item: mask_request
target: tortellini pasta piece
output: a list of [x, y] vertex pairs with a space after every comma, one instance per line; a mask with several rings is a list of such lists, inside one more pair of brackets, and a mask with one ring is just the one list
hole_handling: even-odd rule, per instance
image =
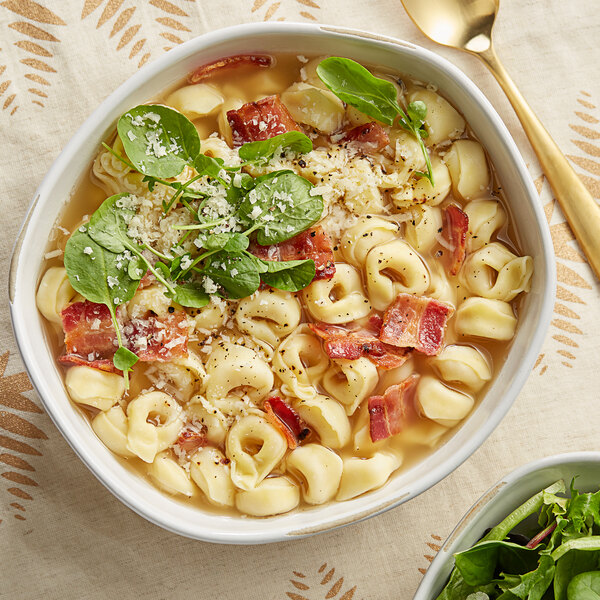
[[454, 139], [460, 137], [464, 131], [466, 124], [464, 119], [452, 105], [440, 95], [433, 91], [420, 88], [409, 94], [409, 102], [420, 101], [425, 103], [427, 107], [427, 112], [425, 120], [425, 128], [429, 134], [424, 143], [430, 145], [435, 145], [449, 138]]
[[125, 413], [120, 405], [116, 405], [105, 411], [99, 412], [92, 421], [92, 428], [101, 441], [112, 451], [118, 455], [127, 458], [135, 456], [127, 447], [127, 440], [128, 422]]
[[353, 360], [338, 359], [332, 361], [332, 366], [324, 375], [322, 384], [327, 393], [344, 405], [347, 415], [352, 415], [363, 400], [368, 397], [375, 388], [379, 379], [376, 366], [367, 358], [361, 356], [359, 359]]
[[241, 512], [253, 516], [262, 517], [284, 513], [293, 509], [299, 504], [300, 498], [300, 494], [299, 487], [285, 477], [273, 477], [263, 481], [254, 488], [249, 490], [239, 491], [236, 496], [236, 508]]
[[123, 376], [82, 365], [70, 367], [67, 371], [65, 382], [69, 395], [73, 401], [102, 410], [108, 410], [120, 400], [125, 391], [125, 381]]
[[202, 83], [181, 87], [169, 95], [166, 100], [167, 105], [184, 114], [190, 120], [209, 115], [216, 111], [224, 102], [223, 96], [213, 85]]
[[221, 342], [212, 352], [206, 366], [207, 375], [205, 396], [210, 401], [221, 399], [237, 392], [246, 395], [255, 403], [261, 400], [273, 389], [274, 377], [271, 368], [253, 349], [227, 342]]
[[426, 168], [426, 164], [420, 144], [414, 135], [402, 129], [393, 128], [389, 134], [390, 144], [393, 149], [396, 162], [401, 164], [401, 170], [407, 179], [413, 171], [419, 171], [423, 172]]
[[462, 139], [454, 142], [444, 159], [450, 173], [454, 194], [466, 200], [470, 200], [486, 192], [489, 186], [490, 176], [487, 160], [483, 148], [478, 141]]
[[337, 454], [321, 445], [312, 443], [297, 447], [292, 451], [286, 460], [286, 469], [300, 481], [304, 500], [310, 504], [322, 504], [332, 499], [336, 494], [341, 478], [343, 467], [342, 459]]
[[65, 268], [56, 266], [48, 268], [42, 278], [36, 296], [36, 302], [38, 309], [47, 320], [58, 325], [62, 325], [61, 312], [75, 297], [76, 293], [70, 284]]
[[231, 477], [234, 484], [239, 488], [249, 490], [257, 486], [273, 469], [283, 458], [288, 446], [286, 439], [277, 429], [263, 418], [255, 415], [245, 416], [234, 424], [227, 435], [226, 452], [227, 456], [231, 461]]
[[138, 289], [132, 299], [126, 305], [127, 313], [130, 318], [144, 318], [150, 312], [160, 317], [163, 317], [169, 314], [169, 307], [173, 311], [174, 305], [171, 299], [164, 294], [162, 288], [155, 286], [151, 286], [142, 289]]
[[412, 218], [406, 222], [405, 229], [405, 239], [414, 249], [421, 253], [428, 252], [434, 245], [442, 230], [442, 211], [437, 207], [433, 207], [426, 205], [422, 205], [411, 210], [410, 214]]
[[201, 425], [206, 428], [206, 438], [215, 445], [221, 445], [224, 443], [230, 424], [229, 420], [220, 409], [200, 395], [195, 395], [189, 402], [186, 408], [190, 417]]
[[464, 207], [464, 211], [467, 215], [469, 219], [469, 230], [467, 240], [467, 248], [469, 252], [473, 252], [486, 245], [490, 242], [493, 235], [505, 225], [507, 217], [506, 213], [501, 204], [495, 200], [479, 200], [470, 202]]
[[493, 242], [468, 256], [461, 270], [460, 275], [461, 282], [474, 294], [481, 297], [505, 301], [510, 301], [523, 291], [530, 291], [530, 280], [533, 273], [533, 259], [528, 256], [518, 257], [500, 243]]
[[352, 441], [352, 446], [354, 454], [360, 457], [371, 457], [386, 446], [391, 445], [395, 438], [380, 440], [373, 443], [370, 433], [370, 418], [368, 410], [368, 403], [364, 402], [354, 420], [354, 433]]
[[416, 204], [415, 203], [435, 206], [441, 203], [446, 197], [450, 191], [451, 185], [451, 179], [447, 166], [437, 155], [430, 156], [434, 181], [433, 187], [427, 177], [421, 177], [415, 180], [411, 179], [410, 183], [399, 190], [392, 192], [391, 197], [393, 202], [398, 208], [402, 208]]
[[368, 253], [365, 268], [366, 272], [367, 288], [372, 306], [378, 310], [385, 310], [397, 296], [400, 293], [423, 294], [429, 286], [430, 282], [429, 272], [424, 262], [413, 248], [402, 240], [398, 239], [377, 246]]
[[295, 121], [309, 126], [325, 134], [333, 133], [342, 127], [345, 114], [344, 103], [331, 91], [302, 82], [298, 82], [293, 84], [281, 94], [281, 99]]
[[210, 503], [216, 506], [233, 506], [235, 498], [235, 489], [231, 477], [231, 471], [230, 466], [224, 456], [217, 448], [205, 447], [197, 451], [191, 458], [190, 473], [192, 479], [203, 492]]
[[294, 403], [294, 407], [300, 416], [318, 436], [323, 445], [333, 449], [339, 449], [345, 446], [350, 439], [351, 432], [349, 420], [344, 408], [339, 402], [327, 396], [319, 394], [312, 398], [299, 400]]
[[185, 496], [190, 497], [194, 495], [196, 489], [188, 474], [166, 450], [156, 455], [154, 460], [148, 467], [148, 473], [161, 489], [171, 494], [181, 494]]
[[358, 268], [362, 268], [366, 259], [368, 252], [374, 247], [380, 244], [396, 239], [398, 236], [398, 225], [392, 221], [387, 220], [377, 216], [368, 215], [362, 217], [351, 227], [346, 229], [341, 239], [341, 250], [344, 257], [348, 262]]
[[356, 457], [347, 458], [343, 462], [343, 472], [339, 489], [336, 498], [337, 501], [342, 501], [350, 499], [360, 495], [366, 492], [380, 487], [386, 483], [392, 472], [399, 468], [402, 462], [401, 456], [396, 453], [379, 452], [370, 458], [365, 459]]
[[283, 291], [269, 288], [257, 292], [251, 296], [241, 300], [236, 311], [235, 318], [239, 329], [259, 342], [265, 342], [273, 348], [279, 344], [282, 338], [294, 331], [301, 321], [301, 307], [299, 302], [293, 294]]
[[362, 284], [359, 272], [353, 266], [343, 263], [336, 263], [336, 272], [331, 280], [315, 280], [302, 292], [308, 310], [315, 319], [328, 323], [336, 324], [345, 323], [359, 319], [369, 314], [371, 310], [371, 305], [363, 292]]
[[[368, 123], [373, 122], [373, 119], [369, 116], [350, 105], [347, 105], [345, 117], [348, 122], [354, 127], [360, 126]], [[325, 85], [321, 82], [322, 86]]]
[[451, 283], [444, 267], [439, 261], [430, 261], [429, 265], [430, 271], [430, 285], [427, 291], [427, 296], [450, 303], [451, 305], [456, 306], [459, 289], [455, 283]]
[[[227, 112], [231, 110], [236, 110], [246, 103], [246, 100], [239, 97], [232, 97], [226, 99], [221, 107], [217, 118], [217, 122], [220, 134], [223, 139], [218, 141], [222, 142], [224, 140], [229, 147], [233, 146], [232, 131], [227, 118]], [[224, 158], [221, 152], [214, 153], [211, 147], [211, 153], [207, 152], [204, 139], [201, 143], [202, 152], [216, 158]], [[220, 139], [215, 137], [210, 139]], [[230, 164], [228, 161], [226, 164]]]
[[505, 341], [513, 338], [516, 329], [517, 321], [512, 306], [508, 303], [503, 301], [478, 297], [470, 297], [459, 306], [455, 316], [455, 329], [458, 334], [464, 336], [472, 336]]
[[307, 325], [303, 324], [292, 334], [281, 343], [273, 357], [272, 363], [277, 375], [289, 389], [291, 395], [303, 399], [314, 398], [317, 394], [314, 386], [318, 383], [329, 364], [329, 359], [323, 350], [321, 342], [310, 330]]
[[158, 453], [167, 448], [175, 442], [183, 426], [182, 410], [179, 404], [167, 394], [159, 391], [141, 393], [129, 403], [127, 408], [128, 426], [128, 439], [127, 448], [145, 462], [152, 463]]
[[429, 448], [435, 448], [440, 442], [442, 436], [448, 432], [449, 428], [428, 419], [424, 418], [415, 422], [398, 434], [398, 442], [420, 446], [425, 446]]
[[205, 306], [200, 309], [192, 309], [189, 314], [194, 325], [194, 329], [198, 331], [208, 333], [215, 330], [224, 325], [227, 316], [227, 306], [224, 301], [212, 295], [210, 302]]
[[492, 375], [491, 367], [485, 356], [478, 350], [472, 346], [460, 345], [447, 345], [439, 355], [430, 359], [430, 363], [443, 379], [448, 382], [461, 384], [473, 391], [478, 391], [491, 379]]
[[421, 413], [428, 418], [446, 427], [453, 427], [466, 417], [473, 407], [474, 401], [472, 397], [464, 393], [451, 389], [443, 384], [440, 380], [432, 376], [427, 375], [421, 377], [417, 386], [416, 397]]
[[206, 373], [203, 364], [197, 355], [190, 350], [186, 356], [175, 358], [167, 362], [161, 361], [153, 362], [151, 367], [145, 372], [150, 380], [161, 386], [162, 390], [171, 393], [180, 400], [188, 401], [195, 390], [201, 387], [206, 377]]

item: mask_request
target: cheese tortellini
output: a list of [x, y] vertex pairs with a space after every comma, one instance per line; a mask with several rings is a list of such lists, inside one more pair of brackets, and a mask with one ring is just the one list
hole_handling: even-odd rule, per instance
[[401, 456], [396, 454], [380, 452], [369, 458], [364, 459], [356, 457], [348, 458], [343, 461], [343, 471], [339, 489], [335, 500], [341, 501], [350, 499], [369, 491], [380, 487], [386, 483], [392, 472], [399, 468], [402, 462]]
[[325, 373], [322, 384], [327, 393], [344, 405], [347, 414], [352, 415], [363, 400], [367, 398], [375, 388], [379, 378], [376, 367], [368, 358], [360, 357], [359, 359], [353, 360], [337, 359], [333, 361], [333, 366]]
[[372, 248], [380, 244], [396, 239], [398, 236], [398, 225], [392, 221], [375, 216], [367, 215], [359, 219], [356, 224], [346, 230], [341, 239], [341, 250], [346, 260], [359, 269], [364, 265], [367, 255]]
[[367, 256], [365, 268], [369, 298], [374, 308], [378, 310], [385, 310], [400, 293], [423, 294], [429, 286], [430, 280], [429, 272], [426, 265], [414, 249], [400, 238], [377, 246], [371, 250]]
[[431, 359], [431, 363], [434, 368], [440, 375], [443, 380], [447, 382], [461, 384], [473, 391], [478, 391], [492, 378], [492, 370], [489, 362], [482, 352], [471, 346], [461, 345], [447, 345], [439, 355]]
[[263, 481], [254, 488], [247, 490], [242, 490], [238, 492], [235, 499], [236, 507], [240, 512], [254, 516], [262, 517], [284, 513], [290, 511], [298, 505], [300, 500], [300, 491], [297, 485], [285, 477], [273, 477]]
[[346, 323], [366, 316], [371, 310], [371, 304], [364, 294], [359, 272], [353, 266], [343, 263], [336, 263], [336, 274], [329, 280], [315, 280], [304, 290], [303, 294], [308, 310], [315, 319], [332, 324]]
[[469, 220], [469, 234], [467, 238], [467, 248], [471, 253], [490, 243], [492, 236], [502, 228], [506, 222], [507, 218], [506, 213], [501, 204], [495, 200], [479, 200], [470, 202], [464, 207], [464, 211], [467, 215]]
[[153, 462], [148, 466], [148, 473], [161, 489], [165, 490], [168, 494], [181, 494], [185, 496], [190, 497], [194, 495], [196, 489], [188, 474], [177, 462], [177, 461], [166, 452], [161, 452], [155, 457]]
[[67, 372], [65, 383], [70, 396], [75, 402], [102, 410], [108, 410], [120, 400], [125, 391], [125, 381], [123, 376], [82, 365], [71, 367]]
[[118, 404], [107, 410], [98, 413], [92, 421], [92, 427], [95, 433], [106, 446], [117, 455], [127, 458], [135, 456], [127, 447], [128, 420], [123, 408]]
[[405, 237], [407, 242], [416, 250], [421, 253], [428, 252], [435, 244], [442, 230], [442, 213], [439, 208], [426, 205], [422, 205], [411, 210], [410, 214], [412, 218], [406, 222]]
[[38, 309], [47, 320], [56, 324], [61, 324], [61, 311], [72, 301], [76, 294], [71, 285], [64, 267], [50, 267], [44, 274], [37, 291], [36, 302]]
[[454, 193], [465, 200], [470, 200], [486, 192], [489, 185], [490, 176], [484, 151], [481, 145], [473, 140], [460, 139], [453, 143], [450, 150], [445, 157], [445, 162], [448, 167], [451, 177]]
[[504, 341], [512, 339], [515, 333], [517, 322], [512, 306], [508, 302], [478, 297], [472, 297], [466, 299], [459, 307], [455, 316], [455, 328], [458, 335], [479, 337]]
[[443, 426], [450, 427], [454, 426], [468, 415], [472, 408], [475, 400], [470, 396], [464, 393], [459, 392], [448, 387], [434, 377], [428, 375], [420, 378], [417, 388], [417, 401], [421, 410], [423, 415]]
[[460, 137], [464, 131], [466, 123], [464, 119], [456, 109], [446, 100], [434, 91], [420, 88], [409, 94], [408, 98], [410, 102], [420, 101], [424, 102], [427, 107], [427, 114], [425, 120], [425, 126], [428, 136], [424, 141], [429, 145], [435, 145], [448, 139], [454, 139]]
[[210, 503], [217, 506], [234, 506], [235, 490], [231, 477], [231, 468], [227, 459], [218, 449], [210, 447], [201, 448], [201, 449], [193, 455], [191, 459], [190, 474], [192, 479], [202, 491]]
[[349, 419], [342, 404], [327, 396], [319, 394], [311, 398], [298, 400], [294, 403], [294, 407], [301, 417], [317, 434], [322, 444], [327, 447], [334, 449], [342, 449], [350, 439], [351, 430]]

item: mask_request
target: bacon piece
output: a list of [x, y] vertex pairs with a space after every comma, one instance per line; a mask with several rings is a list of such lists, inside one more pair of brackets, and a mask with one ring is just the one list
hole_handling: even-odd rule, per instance
[[263, 406], [268, 421], [284, 434], [288, 443], [288, 448], [293, 449], [298, 446], [298, 442], [303, 440], [308, 435], [310, 431], [306, 426], [297, 413], [279, 397], [275, 396], [266, 400]]
[[254, 102], [247, 103], [236, 110], [227, 111], [227, 118], [232, 130], [233, 147], [237, 147], [248, 142], [265, 140], [284, 133], [295, 130], [300, 131], [299, 127], [277, 94]]
[[315, 280], [324, 279], [331, 279], [335, 273], [335, 266], [332, 242], [329, 236], [320, 225], [309, 229], [297, 235], [290, 239], [275, 245], [263, 246], [252, 242], [248, 250], [257, 257], [265, 260], [280, 261], [312, 259], [315, 263]]
[[389, 137], [382, 126], [375, 122], [371, 122], [353, 128], [346, 132], [344, 136], [340, 141], [343, 142], [353, 142], [361, 152], [366, 154], [379, 152], [389, 144]]
[[175, 443], [178, 449], [176, 453], [180, 452], [186, 456], [190, 456], [195, 453], [198, 449], [207, 445], [208, 441], [206, 437], [205, 432], [201, 431], [193, 425], [189, 425], [183, 429]]
[[435, 355], [439, 353], [443, 343], [446, 323], [454, 311], [453, 305], [430, 298], [417, 296], [409, 294], [399, 294], [394, 303], [390, 305], [384, 314], [384, 320], [380, 335], [380, 339], [388, 344], [399, 347], [410, 347], [427, 355]]
[[386, 344], [370, 331], [366, 329], [359, 329], [350, 330], [342, 327], [318, 323], [310, 323], [309, 327], [316, 335], [324, 340], [324, 349], [330, 358], [337, 359], [355, 360], [364, 356], [370, 359], [377, 367], [387, 370], [401, 366], [408, 358], [410, 350]]
[[368, 403], [370, 433], [371, 441], [376, 442], [388, 438], [401, 432], [404, 426], [412, 417], [416, 416], [416, 410], [414, 406], [414, 390], [420, 376], [417, 374], [413, 374], [399, 384], [388, 387], [383, 396], [373, 396], [369, 398]]
[[468, 215], [457, 206], [452, 203], [446, 207], [444, 212], [445, 218], [445, 228], [444, 235], [453, 249], [452, 259], [449, 270], [451, 275], [456, 275], [460, 269], [465, 259], [466, 251], [467, 234], [469, 227], [469, 222]]
[[121, 373], [121, 371], [117, 369], [111, 359], [96, 359], [91, 361], [83, 358], [81, 356], [74, 354], [67, 354], [58, 358], [59, 362], [67, 366], [75, 365], [76, 366], [86, 366], [107, 372], [117, 373]]
[[147, 270], [146, 272], [141, 279], [139, 284], [138, 289], [143, 289], [150, 286], [157, 282], [156, 278], [150, 270]]
[[[61, 314], [65, 336], [66, 353], [59, 361], [68, 364], [85, 365], [107, 371], [112, 370], [112, 358], [118, 347], [117, 339], [110, 313], [106, 305], [85, 301], [71, 304], [64, 309]], [[188, 331], [185, 314], [178, 312], [162, 318], [152, 316], [142, 319], [131, 319], [122, 325], [123, 345], [137, 354], [141, 361], [167, 361], [187, 354]]]
[[199, 67], [189, 75], [188, 80], [189, 84], [195, 84], [224, 70], [235, 68], [242, 66], [255, 66], [261, 68], [267, 68], [272, 66], [274, 61], [273, 57], [268, 55], [236, 55], [223, 58], [208, 64]]

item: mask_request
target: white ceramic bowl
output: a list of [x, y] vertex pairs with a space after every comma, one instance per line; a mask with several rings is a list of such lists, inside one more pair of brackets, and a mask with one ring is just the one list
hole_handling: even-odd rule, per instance
[[415, 595], [412, 600], [435, 600], [445, 585], [454, 566], [453, 555], [471, 547], [479, 540], [487, 529], [495, 526], [531, 496], [558, 480], [563, 478], [568, 491], [571, 480], [577, 476], [575, 488], [582, 492], [596, 492], [600, 485], [600, 452], [581, 452], [556, 455], [529, 463], [515, 470], [503, 478], [478, 499], [461, 520], [446, 541], [427, 571]]
[[[405, 42], [361, 32], [316, 25], [267, 23], [238, 26], [209, 33], [187, 42], [140, 70], [104, 101], [75, 134], [51, 168], [38, 189], [16, 244], [10, 271], [9, 293], [14, 331], [30, 377], [54, 423], [84, 463], [112, 493], [143, 517], [178, 534], [208, 541], [227, 543], [264, 543], [307, 536], [373, 516], [409, 500], [438, 482], [468, 458], [493, 430], [510, 407], [533, 366], [550, 319], [555, 287], [553, 253], [548, 231], [532, 181], [508, 131], [481, 91], [457, 68], [432, 52]], [[123, 466], [98, 439], [87, 422], [70, 403], [35, 305], [35, 293], [40, 274], [44, 244], [62, 207], [99, 148], [100, 143], [114, 128], [117, 118], [130, 107], [146, 101], [184, 77], [196, 67], [224, 56], [252, 52], [284, 52], [344, 55], [366, 63], [383, 65], [438, 86], [449, 100], [462, 111], [492, 159], [507, 196], [524, 252], [534, 257], [535, 272], [531, 291], [526, 297], [510, 353], [485, 398], [445, 446], [414, 467], [394, 477], [385, 486], [362, 497], [262, 520], [208, 514], [173, 500]]]

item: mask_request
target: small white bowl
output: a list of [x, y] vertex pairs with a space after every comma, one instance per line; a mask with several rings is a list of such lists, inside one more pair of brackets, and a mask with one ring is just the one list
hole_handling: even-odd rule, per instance
[[[248, 544], [294, 539], [335, 528], [378, 514], [420, 494], [454, 470], [480, 446], [508, 411], [535, 362], [549, 322], [554, 301], [555, 271], [552, 245], [537, 194], [523, 161], [507, 129], [484, 95], [462, 72], [440, 56], [412, 44], [363, 32], [309, 24], [264, 23], [238, 26], [205, 34], [177, 47], [139, 71], [102, 103], [72, 138], [49, 171], [37, 191], [14, 250], [9, 279], [11, 314], [17, 341], [31, 380], [52, 420], [81, 459], [106, 487], [129, 507], [152, 522], [181, 535], [213, 542]], [[522, 304], [519, 325], [509, 353], [489, 391], [463, 425], [443, 447], [412, 468], [393, 477], [384, 487], [350, 501], [326, 505], [265, 519], [254, 519], [210, 514], [171, 499], [121, 464], [94, 434], [89, 424], [70, 402], [34, 302], [43, 259], [44, 243], [67, 199], [100, 147], [100, 142], [113, 131], [117, 118], [132, 106], [144, 102], [185, 77], [194, 68], [224, 56], [255, 52], [284, 52], [343, 55], [365, 63], [382, 65], [436, 85], [463, 114], [491, 157], [509, 201], [512, 218], [517, 227], [523, 251], [535, 258], [532, 288]]]
[[515, 470], [503, 478], [481, 496], [467, 512], [450, 535], [425, 574], [413, 600], [435, 600], [446, 584], [454, 565], [454, 554], [472, 547], [483, 535], [486, 530], [495, 526], [531, 496], [558, 480], [563, 479], [568, 490], [572, 479], [576, 476], [575, 488], [582, 492], [597, 491], [600, 485], [600, 452], [582, 452], [555, 455], [529, 463]]

